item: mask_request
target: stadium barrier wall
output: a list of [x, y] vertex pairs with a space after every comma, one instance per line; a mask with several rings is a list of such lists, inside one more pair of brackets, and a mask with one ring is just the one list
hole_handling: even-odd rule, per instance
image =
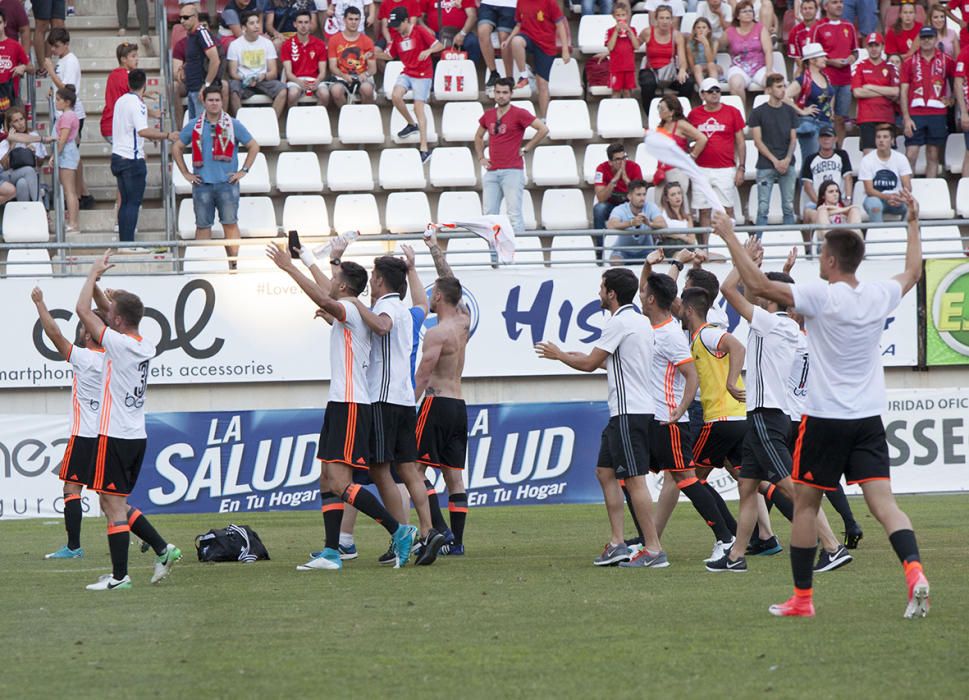
[[929, 260], [925, 262], [926, 314], [926, 364], [930, 366], [969, 364], [969, 289], [969, 264], [963, 260]]
[[[147, 513], [233, 513], [257, 511], [313, 510], [319, 508], [319, 462], [315, 458], [322, 408], [290, 410], [148, 414], [148, 450], [132, 503]], [[469, 435], [468, 468], [465, 473], [471, 506], [573, 504], [602, 502], [594, 471], [600, 433], [609, 417], [605, 402], [570, 402], [566, 403], [482, 404], [468, 406]], [[969, 389], [889, 391], [889, 408], [884, 415], [892, 465], [893, 489], [898, 493], [969, 492], [969, 409]], [[0, 519], [59, 516], [61, 484], [57, 478], [69, 426], [67, 417], [0, 415]], [[719, 469], [709, 479], [728, 501], [738, 497], [734, 481]], [[96, 498], [85, 492], [84, 508], [89, 515], [98, 515]], [[652, 474], [647, 480], [655, 498], [662, 478]], [[442, 478], [431, 471], [437, 489], [443, 490]], [[848, 493], [859, 493], [858, 487], [848, 487]]]

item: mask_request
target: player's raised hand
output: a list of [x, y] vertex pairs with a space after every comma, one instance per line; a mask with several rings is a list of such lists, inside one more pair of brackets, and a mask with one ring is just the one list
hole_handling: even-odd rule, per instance
[[798, 255], [798, 245], [791, 248], [788, 254], [783, 267], [783, 272], [788, 275], [794, 266], [796, 262]]
[[108, 249], [101, 258], [95, 260], [92, 264], [91, 270], [98, 278], [105, 272], [115, 266], [114, 264], [110, 263], [110, 258], [114, 251]]
[[563, 354], [560, 348], [552, 342], [544, 341], [538, 343], [534, 346], [536, 353], [540, 358], [545, 359], [557, 360], [561, 358]]
[[439, 243], [437, 238], [438, 226], [434, 224], [428, 224], [424, 233], [423, 239], [428, 248], [439, 247]]
[[646, 259], [646, 263], [652, 266], [654, 266], [662, 262], [665, 258], [665, 251], [661, 248], [652, 251], [648, 254]]
[[412, 247], [406, 244], [401, 244], [401, 249], [404, 256], [408, 271], [409, 270], [413, 270], [416, 265], [416, 259], [414, 251]]
[[266, 256], [278, 267], [283, 270], [295, 269], [291, 255], [288, 250], [282, 248], [273, 242], [266, 245]]
[[725, 212], [713, 212], [713, 223], [712, 232], [722, 238], [733, 233], [734, 231], [734, 222]]
[[676, 253], [674, 259], [683, 264], [687, 264], [691, 262], [695, 262], [699, 254], [703, 253], [703, 251], [686, 249], [684, 248]]
[[764, 255], [764, 249], [760, 240], [751, 235], [745, 243], [744, 247], [748, 254], [758, 267], [760, 267], [763, 261]]
[[911, 192], [902, 189], [897, 195], [898, 199], [908, 207], [907, 221], [912, 222], [918, 220], [919, 210], [919, 205], [917, 200], [913, 196]]
[[44, 301], [43, 294], [42, 290], [38, 287], [34, 287], [31, 292], [30, 296], [32, 301], [36, 304], [42, 304]]

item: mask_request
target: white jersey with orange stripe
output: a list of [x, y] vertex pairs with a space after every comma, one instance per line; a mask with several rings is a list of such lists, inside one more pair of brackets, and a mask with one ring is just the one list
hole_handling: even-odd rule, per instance
[[373, 313], [377, 315], [386, 314], [392, 321], [391, 332], [384, 336], [373, 335], [368, 376], [370, 389], [373, 402], [383, 402], [411, 407], [415, 406], [414, 390], [412, 381], [410, 360], [414, 344], [414, 320], [409, 307], [404, 304], [397, 293], [385, 295], [378, 299], [372, 308]]
[[99, 434], [111, 437], [126, 439], [146, 439], [144, 406], [145, 402], [150, 360], [156, 355], [156, 348], [151, 342], [137, 335], [123, 334], [106, 327], [99, 341], [105, 351], [105, 365], [103, 375]]
[[[649, 383], [650, 391], [656, 406], [655, 418], [660, 421], [666, 421], [682, 400], [685, 387], [685, 379], [677, 368], [682, 365], [693, 361], [690, 348], [679, 324], [670, 316], [665, 321], [652, 326], [655, 338], [652, 364], [650, 370]], [[688, 422], [690, 417], [685, 414], [679, 421]]]
[[334, 320], [330, 338], [330, 355], [331, 373], [328, 401], [335, 402], [370, 404], [372, 400], [367, 374], [370, 362], [371, 344], [371, 332], [364, 322], [357, 307], [348, 299], [340, 299], [339, 303], [344, 307], [344, 321]]
[[67, 359], [71, 365], [74, 373], [72, 391], [72, 419], [71, 436], [95, 438], [99, 435], [99, 419], [102, 396], [102, 388], [105, 354], [103, 350], [92, 350], [72, 345]]

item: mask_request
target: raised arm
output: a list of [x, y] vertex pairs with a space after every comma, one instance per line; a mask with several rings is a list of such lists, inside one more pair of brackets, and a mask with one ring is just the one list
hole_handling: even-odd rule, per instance
[[535, 344], [536, 353], [540, 358], [557, 360], [574, 369], [585, 372], [591, 372], [601, 367], [608, 357], [609, 353], [598, 347], [592, 349], [591, 353], [571, 352], [564, 351], [552, 342], [546, 341]]
[[100, 342], [106, 327], [105, 323], [92, 311], [95, 284], [103, 273], [115, 265], [109, 262], [112, 251], [108, 249], [102, 257], [93, 263], [79, 295], [76, 307], [76, 311], [80, 320], [91, 335]]
[[453, 272], [446, 260], [445, 254], [440, 247], [437, 239], [436, 230], [432, 229], [430, 236], [424, 239], [428, 247], [435, 265], [436, 272], [439, 277], [454, 277]]
[[739, 289], [740, 278], [740, 274], [735, 266], [723, 281], [720, 288], [721, 292], [725, 298], [740, 314], [744, 319], [750, 322], [753, 314], [753, 307], [751, 303]]
[[425, 316], [428, 312], [429, 306], [426, 293], [419, 275], [416, 269], [414, 250], [408, 245], [402, 243], [401, 248], [404, 254], [407, 265], [407, 279], [411, 300], [412, 306], [423, 309]]
[[745, 286], [751, 294], [767, 298], [784, 306], [794, 307], [793, 293], [789, 284], [769, 280], [750, 257], [734, 233], [733, 221], [723, 213], [715, 213], [714, 218], [713, 232], [724, 240], [730, 251], [734, 266], [738, 271]]
[[31, 299], [35, 303], [40, 321], [44, 331], [64, 360], [68, 360], [73, 346], [71, 342], [64, 337], [45, 304], [42, 291], [39, 287], [35, 287], [31, 293]]
[[[342, 304], [336, 301], [315, 282], [297, 269], [293, 262], [288, 250], [284, 250], [274, 243], [270, 243], [266, 249], [267, 256], [282, 270], [288, 274], [308, 297], [322, 309], [326, 311], [339, 321], [345, 320], [345, 310]], [[311, 269], [319, 267], [314, 264]]]
[[96, 284], [95, 284], [93, 292], [93, 299], [96, 306], [102, 312], [106, 313], [110, 310], [112, 303], [108, 295]]
[[907, 293], [918, 283], [922, 273], [922, 250], [920, 236], [920, 228], [918, 220], [919, 208], [918, 202], [909, 191], [902, 190], [899, 194], [899, 198], [908, 206], [907, 229], [907, 237], [905, 263], [905, 268], [903, 272], [893, 278], [901, 285], [903, 295]]
[[653, 266], [662, 262], [665, 258], [665, 254], [662, 248], [657, 248], [649, 253], [644, 261], [641, 271], [639, 288], [641, 293], [645, 290], [647, 285], [647, 280], [652, 271]]

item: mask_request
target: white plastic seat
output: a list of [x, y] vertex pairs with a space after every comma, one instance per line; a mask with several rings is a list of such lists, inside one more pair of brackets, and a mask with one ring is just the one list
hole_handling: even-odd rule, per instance
[[385, 140], [382, 121], [379, 107], [375, 104], [348, 105], [341, 107], [338, 122], [338, 140], [344, 144], [382, 144]]
[[270, 179], [267, 159], [265, 154], [260, 151], [256, 156], [249, 173], [239, 181], [240, 189], [240, 194], [260, 194], [269, 193], [271, 189]]
[[477, 185], [477, 176], [475, 170], [474, 158], [470, 148], [462, 146], [454, 147], [440, 147], [434, 150], [430, 158], [429, 177], [432, 187], [473, 187]]
[[[641, 34], [643, 30], [649, 26], [649, 15], [643, 8], [643, 11], [632, 14], [629, 24], [631, 29], [635, 31], [637, 35]], [[604, 42], [605, 32], [603, 32], [603, 40]]]
[[582, 85], [578, 60], [574, 60], [564, 63], [561, 58], [555, 58], [551, 68], [549, 80], [549, 95], [553, 98], [582, 97]]
[[378, 166], [378, 179], [381, 187], [386, 190], [421, 189], [426, 187], [423, 164], [418, 149], [414, 148], [401, 148], [399, 149], [385, 149], [380, 152], [380, 158]]
[[542, 186], [558, 186], [579, 185], [579, 179], [574, 151], [571, 146], [563, 145], [556, 146], [540, 146], [535, 149], [532, 161], [532, 179], [535, 185]]
[[906, 249], [906, 228], [899, 227], [897, 228], [870, 228], [865, 232], [866, 256], [872, 259], [890, 257], [904, 257]]
[[331, 232], [328, 211], [324, 198], [320, 195], [288, 195], [285, 200], [282, 215], [282, 225], [285, 231], [296, 230], [302, 236], [328, 236]]
[[479, 102], [449, 102], [444, 105], [442, 114], [441, 133], [444, 141], [453, 143], [472, 142], [479, 126], [478, 122], [484, 111], [483, 105]]
[[185, 248], [183, 254], [183, 271], [188, 274], [196, 274], [222, 272], [229, 272], [229, 265], [226, 248], [222, 246], [207, 245], [203, 246], [193, 246]]
[[687, 37], [691, 35], [693, 26], [698, 16], [698, 12], [684, 12], [680, 24], [679, 31]]
[[436, 223], [446, 223], [458, 220], [463, 220], [469, 217], [480, 217], [482, 213], [482, 206], [479, 193], [474, 191], [448, 191], [441, 193], [438, 202]]
[[242, 123], [250, 133], [255, 141], [263, 148], [270, 147], [277, 147], [280, 143], [280, 137], [278, 119], [274, 109], [265, 107], [241, 107], [236, 115], [236, 119]]
[[[390, 131], [394, 144], [419, 145], [420, 138], [418, 131], [401, 140], [396, 134], [406, 126], [406, 122], [403, 117], [395, 108], [391, 111], [390, 127]], [[432, 112], [429, 104], [425, 103], [424, 110], [427, 132], [426, 137], [429, 144], [434, 144], [438, 142], [438, 137]], [[407, 104], [407, 109], [413, 118], [415, 114], [415, 108], [413, 104]]]
[[362, 235], [383, 233], [375, 197], [371, 194], [342, 194], [336, 197], [333, 215], [333, 228], [339, 233], [351, 230], [358, 230]]
[[[958, 257], [966, 255], [965, 242], [962, 238], [958, 226], [939, 226], [937, 227], [926, 227], [922, 229], [922, 247], [923, 257]], [[926, 239], [938, 239], [936, 240], [924, 240]]]
[[[397, 79], [403, 71], [403, 63], [397, 59], [393, 61], [388, 61], [384, 66], [382, 87], [381, 91], [389, 101], [392, 95], [393, 89]], [[408, 90], [404, 95], [404, 99], [409, 101], [413, 99], [413, 90]]]
[[585, 183], [589, 185], [594, 185], [595, 181], [596, 171], [599, 165], [607, 160], [607, 154], [608, 144], [589, 144], [586, 148], [584, 154], [582, 172]]
[[769, 101], [769, 96], [763, 93], [761, 93], [754, 96], [752, 106], [752, 110]]
[[756, 181], [757, 162], [759, 153], [753, 140], [747, 140], [745, 143], [745, 163], [744, 180], [751, 182]]
[[473, 267], [490, 266], [495, 262], [488, 242], [478, 236], [467, 237], [467, 231], [454, 232], [460, 237], [448, 238], [446, 250], [449, 264], [464, 267]]
[[596, 130], [600, 138], [607, 139], [636, 138], [642, 138], [644, 133], [641, 108], [638, 100], [631, 98], [603, 99], [598, 106]]
[[548, 189], [543, 192], [542, 207], [542, 223], [545, 230], [585, 229], [589, 227], [589, 222], [586, 203], [583, 192], [579, 189]]
[[315, 152], [288, 151], [278, 154], [276, 166], [276, 188], [281, 192], [321, 192], [323, 188], [323, 182], [319, 160]]
[[[179, 168], [173, 162], [172, 167], [172, 182], [176, 195], [186, 195], [192, 193], [192, 186], [182, 174]], [[190, 174], [193, 168], [191, 153], [183, 153], [183, 160]]]
[[[747, 117], [744, 100], [738, 96], [728, 93], [721, 93], [721, 104], [731, 106], [735, 108], [739, 111], [744, 122], [746, 123]], [[688, 110], [683, 113], [688, 114]]]
[[652, 181], [659, 163], [654, 156], [646, 149], [645, 144], [639, 143], [637, 147], [635, 155], [635, 161], [640, 167], [643, 173], [644, 179], [648, 182]]
[[912, 178], [912, 194], [915, 200], [919, 202], [920, 218], [927, 219], [950, 219], [954, 217], [954, 213], [951, 202], [947, 183], [944, 178]]
[[580, 51], [585, 54], [596, 54], [605, 51], [605, 39], [608, 29], [615, 25], [615, 21], [611, 15], [583, 15], [580, 20], [578, 31], [578, 43]]
[[389, 233], [395, 234], [421, 232], [425, 230], [428, 223], [432, 221], [430, 207], [427, 196], [424, 192], [393, 192], [388, 195], [385, 208], [386, 227]]
[[919, 148], [919, 149], [915, 165], [913, 169], [913, 180], [919, 177], [925, 176], [927, 163], [926, 156], [926, 148]]
[[587, 105], [583, 100], [554, 100], [549, 103], [546, 118], [546, 124], [549, 130], [549, 138], [553, 140], [576, 139], [591, 139], [593, 135]]
[[772, 71], [778, 73], [784, 76], [785, 82], [789, 80], [789, 75], [784, 54], [778, 51], [773, 51]]
[[969, 178], [961, 178], [957, 185], [956, 196], [955, 200], [958, 216], [961, 218], [969, 218]]
[[272, 198], [265, 196], [256, 197], [239, 197], [238, 222], [241, 236], [246, 238], [265, 237], [273, 237], [277, 235], [278, 229]]
[[373, 265], [374, 258], [385, 255], [389, 252], [388, 243], [384, 241], [369, 240], [362, 237], [352, 242], [348, 247], [343, 259], [355, 262], [368, 269]]
[[[534, 230], [538, 228], [538, 224], [535, 213], [531, 192], [524, 190], [522, 198], [522, 217], [524, 224], [526, 230]], [[507, 201], [503, 197], [499, 213], [503, 215], [507, 216]]]
[[845, 137], [842, 148], [849, 157], [851, 168], [851, 174], [856, 177], [858, 171], [858, 167], [863, 156], [860, 146], [860, 137], [856, 136]]
[[243, 245], [238, 247], [237, 262], [237, 269], [240, 271], [247, 271], [251, 272], [260, 271], [267, 271], [275, 269], [275, 265], [271, 260], [267, 258], [265, 251], [265, 245]]
[[7, 243], [46, 242], [50, 239], [46, 209], [41, 202], [26, 202], [10, 201], [4, 207], [2, 227], [3, 240]]
[[333, 191], [371, 191], [374, 187], [373, 174], [369, 154], [365, 151], [334, 151], [329, 154], [326, 179], [328, 188]]
[[[177, 224], [177, 232], [179, 237], [184, 240], [191, 240], [196, 238], [196, 224], [192, 197], [182, 198], [178, 205]], [[213, 238], [220, 238], [224, 235], [222, 226], [218, 216], [218, 210], [216, 210], [213, 225], [211, 230]]]
[[567, 236], [557, 235], [552, 237], [550, 253], [550, 258], [553, 263], [566, 262], [576, 262], [591, 263], [595, 262], [595, 254], [593, 248], [593, 242], [589, 236]]
[[[798, 246], [803, 246], [804, 243], [801, 231], [796, 229], [788, 229], [786, 230], [779, 230], [765, 231], [762, 238], [766, 257], [783, 258], [787, 255], [791, 247]], [[803, 252], [803, 248], [799, 253]]]
[[[781, 199], [779, 186], [775, 184], [771, 189], [767, 224], [772, 225], [781, 224], [783, 220], [781, 206]], [[758, 203], [758, 187], [755, 185], [750, 188], [748, 199], [748, 221], [752, 224], [756, 223]]]
[[[654, 98], [650, 103], [647, 118], [647, 129], [655, 129], [659, 126], [660, 120], [658, 112], [658, 106], [660, 98]], [[683, 109], [683, 115], [688, 115], [692, 108], [688, 99], [684, 97], [677, 97]]]
[[964, 134], [960, 133], [953, 133], [948, 136], [945, 150], [944, 159], [945, 169], [954, 175], [961, 175], [966, 149]]
[[439, 60], [435, 69], [433, 89], [435, 99], [442, 101], [477, 101], [479, 95], [477, 71], [474, 62], [470, 60]]
[[[532, 102], [528, 100], [512, 100], [511, 105], [525, 110], [531, 113], [533, 116], [537, 116], [536, 113], [535, 108]], [[534, 136], [536, 132], [534, 128], [528, 126], [523, 135], [523, 142], [526, 142]], [[486, 134], [486, 141], [488, 137]]]
[[44, 249], [12, 249], [7, 252], [6, 276], [11, 277], [15, 276], [22, 277], [29, 277], [52, 276], [53, 272], [51, 261], [48, 251]]
[[316, 105], [314, 106], [298, 106], [288, 109], [286, 124], [286, 138], [289, 145], [330, 145], [333, 140], [329, 116], [326, 107]]

